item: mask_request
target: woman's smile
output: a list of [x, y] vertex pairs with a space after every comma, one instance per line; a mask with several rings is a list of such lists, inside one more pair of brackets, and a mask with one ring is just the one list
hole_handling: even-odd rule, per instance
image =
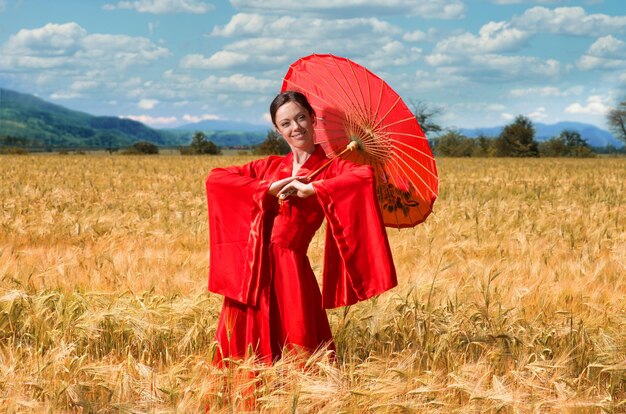
[[310, 152], [314, 149], [313, 129], [315, 120], [308, 111], [296, 102], [289, 102], [279, 107], [276, 113], [276, 129], [292, 148]]

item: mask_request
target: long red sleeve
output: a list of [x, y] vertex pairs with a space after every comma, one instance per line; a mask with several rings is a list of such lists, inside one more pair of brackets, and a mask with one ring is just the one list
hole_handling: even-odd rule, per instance
[[373, 173], [370, 166], [358, 166], [338, 160], [335, 167], [335, 177], [314, 182], [316, 193], [325, 214], [327, 221], [322, 294], [324, 308], [330, 308], [350, 305], [382, 293], [397, 285], [397, 279], [390, 248], [375, 193]]
[[257, 303], [261, 279], [260, 268], [263, 264], [263, 236], [266, 231], [264, 224], [264, 207], [270, 182], [256, 177], [262, 177], [265, 171], [275, 163], [275, 158], [265, 159], [240, 167], [218, 168], [211, 171], [206, 181], [206, 185], [209, 219], [210, 249], [209, 290], [246, 304], [253, 305]]

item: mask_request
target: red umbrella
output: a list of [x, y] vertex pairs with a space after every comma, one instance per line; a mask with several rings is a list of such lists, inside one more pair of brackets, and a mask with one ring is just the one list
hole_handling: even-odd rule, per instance
[[[426, 137], [413, 114], [395, 91], [380, 78], [365, 68], [345, 58], [327, 54], [315, 54], [300, 59], [292, 64], [284, 78], [282, 91], [291, 90], [302, 92], [308, 99], [317, 114], [315, 138], [329, 157], [341, 156], [354, 162], [370, 164], [374, 169], [377, 182], [377, 193], [386, 226], [399, 228], [412, 227], [424, 221], [431, 212], [438, 193], [438, 179], [436, 165]], [[347, 145], [355, 141], [357, 149], [353, 151], [346, 150]]]

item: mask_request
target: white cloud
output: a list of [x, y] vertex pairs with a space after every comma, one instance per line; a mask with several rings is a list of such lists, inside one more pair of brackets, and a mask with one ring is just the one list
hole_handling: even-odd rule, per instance
[[579, 95], [583, 92], [583, 87], [579, 86], [565, 89], [553, 86], [547, 86], [543, 87], [538, 87], [520, 88], [512, 89], [509, 94], [514, 97], [529, 96], [564, 96]]
[[247, 39], [231, 43], [225, 46], [226, 50], [219, 51], [208, 57], [198, 54], [184, 56], [178, 64], [183, 69], [212, 69], [216, 70], [229, 69], [244, 70], [250, 72], [258, 72], [267, 69], [283, 68], [298, 57], [285, 55], [287, 51], [292, 52], [296, 51], [304, 55], [308, 52], [313, 53], [314, 49], [310, 42], [301, 39], [255, 38]]
[[[213, 28], [212, 35], [217, 36], [229, 37], [239, 35], [254, 35], [261, 34], [268, 20], [268, 16], [259, 14], [243, 13], [239, 13], [232, 16], [230, 21], [224, 26], [217, 26]], [[286, 16], [282, 19], [294, 19]]]
[[182, 120], [190, 123], [196, 123], [205, 120], [218, 120], [221, 118], [220, 117], [214, 114], [204, 114], [196, 116], [194, 115], [184, 114], [182, 118]]
[[55, 100], [66, 100], [73, 99], [77, 98], [81, 96], [79, 93], [72, 91], [57, 91], [59, 92], [55, 92], [50, 95], [50, 99]]
[[17, 34], [10, 37], [2, 46], [2, 51], [8, 56], [23, 54], [28, 56], [36, 54], [43, 58], [45, 57], [66, 56], [71, 55], [80, 49], [80, 43], [87, 35], [87, 31], [75, 22], [60, 24], [49, 23], [42, 27], [34, 29], [20, 29]]
[[550, 77], [558, 75], [561, 71], [560, 63], [554, 59], [542, 60], [538, 58], [530, 56], [514, 56], [492, 55], [487, 55], [483, 57], [473, 57], [471, 60], [474, 65], [485, 69], [517, 76], [522, 76], [526, 73], [533, 75], [546, 76]]
[[157, 46], [147, 38], [122, 35], [94, 34], [85, 37], [82, 43], [82, 49], [77, 52], [76, 57], [82, 60], [101, 59], [111, 60], [117, 65], [123, 67], [134, 65], [147, 63], [170, 55], [167, 49]]
[[438, 53], [434, 53], [426, 56], [425, 61], [432, 66], [437, 66], [437, 67], [449, 65], [453, 65], [459, 62], [459, 58], [455, 56], [446, 54]]
[[153, 109], [159, 102], [158, 100], [152, 99], [141, 99], [137, 105], [139, 108], [144, 109]]
[[[271, 57], [280, 58], [282, 54], [288, 51], [295, 50], [297, 55], [306, 55], [309, 51], [313, 54], [314, 44], [306, 39], [298, 39], [292, 38], [288, 39], [268, 37], [255, 37], [255, 38], [238, 41], [231, 43], [226, 46], [226, 50], [235, 51], [242, 53], [254, 53], [257, 55], [271, 55]], [[323, 43], [324, 39], [318, 42]]]
[[600, 115], [604, 115], [610, 110], [610, 106], [608, 103], [608, 98], [603, 97], [598, 95], [594, 95], [587, 98], [586, 106], [577, 102], [570, 104], [565, 110], [566, 113], [579, 114]]
[[501, 118], [506, 121], [510, 121], [514, 119], [515, 117], [516, 116], [510, 113], [506, 113], [506, 112], [501, 114]]
[[366, 32], [383, 35], [391, 35], [398, 34], [402, 31], [395, 26], [376, 18], [331, 19], [284, 16], [275, 16], [247, 13], [238, 13], [224, 26], [216, 26], [211, 33], [212, 36], [227, 37], [239, 36], [293, 38], [290, 31], [298, 27], [306, 27], [307, 29], [298, 34], [297, 38], [315, 39], [319, 40], [329, 36], [336, 38], [353, 35], [360, 32]]
[[560, 96], [561, 92], [560, 88], [554, 87], [533, 87], [529, 88], [523, 88], [513, 89], [509, 92], [512, 96], [517, 97], [530, 95], [541, 96]]
[[226, 77], [220, 77], [213, 75], [210, 76], [201, 81], [198, 86], [207, 91], [214, 92], [248, 92], [261, 93], [261, 94], [279, 90], [279, 80], [260, 79], [255, 77], [237, 73]]
[[[224, 37], [244, 37], [224, 46], [223, 50], [207, 58], [198, 54], [186, 56], [179, 65], [185, 69], [211, 69], [236, 68], [245, 65], [247, 70], [257, 71], [281, 69], [302, 56], [323, 51], [329, 51], [337, 55], [348, 56], [362, 64], [376, 68], [384, 65], [401, 66], [415, 61], [421, 57], [421, 49], [407, 47], [396, 38], [404, 33], [401, 29], [377, 18], [328, 19], [321, 18], [263, 15], [252, 13], [238, 13], [226, 25], [215, 27], [210, 35]], [[297, 36], [292, 36], [293, 27], [307, 27]]]
[[581, 7], [563, 7], [552, 9], [538, 6], [527, 10], [520, 16], [514, 17], [511, 22], [513, 26], [530, 32], [539, 33], [548, 33], [587, 36], [600, 36], [612, 33], [623, 33], [626, 29], [626, 16], [611, 16], [604, 14], [587, 14], [585, 10]]
[[224, 69], [236, 67], [245, 64], [249, 61], [249, 56], [242, 53], [227, 51], [219, 51], [207, 58], [199, 54], [194, 54], [188, 55], [182, 58], [180, 64], [181, 67], [187, 69]]
[[446, 88], [463, 88], [467, 83], [467, 78], [452, 74], [445, 68], [437, 68], [431, 72], [423, 70], [416, 70], [413, 76], [409, 75], [396, 76], [392, 79], [388, 79], [389, 83], [393, 83], [394, 87], [398, 91], [404, 91], [408, 94], [415, 94], [417, 97], [423, 95], [424, 91], [433, 90], [440, 90]]
[[271, 69], [279, 69], [281, 76], [285, 67], [301, 57], [324, 50], [340, 56], [349, 56], [356, 62], [365, 66], [374, 68], [386, 65], [391, 66], [404, 65], [419, 59], [421, 55], [421, 48], [407, 48], [400, 42], [389, 37], [378, 37], [364, 34], [359, 36], [351, 36], [343, 39], [324, 37], [317, 40], [311, 39], [284, 39], [269, 37], [247, 39], [231, 43], [226, 46], [226, 50], [250, 54], [250, 62], [254, 62], [254, 70]]
[[428, 38], [428, 34], [422, 31], [418, 30], [412, 32], [408, 32], [403, 35], [403, 40], [410, 42], [418, 42], [426, 40]]
[[438, 38], [438, 33], [437, 29], [433, 28], [429, 28], [426, 32], [419, 30], [412, 31], [406, 32], [402, 35], [402, 39], [407, 42], [432, 42]]
[[548, 118], [548, 116], [546, 113], [546, 108], [544, 107], [538, 107], [533, 111], [527, 114], [527, 116], [531, 119], [536, 121], [540, 121], [544, 120]]
[[477, 97], [477, 99], [471, 102], [461, 102], [450, 105], [445, 109], [466, 113], [473, 112], [477, 113], [492, 112], [499, 112], [503, 111], [508, 108], [502, 104], [498, 103], [488, 102], [480, 102], [481, 97]]
[[123, 115], [119, 118], [131, 119], [148, 125], [155, 126], [169, 125], [174, 124], [178, 122], [177, 118], [173, 116], [169, 117], [156, 116], [144, 115]]
[[71, 88], [72, 90], [79, 91], [87, 90], [96, 88], [98, 86], [98, 82], [90, 80], [77, 80], [72, 83]]
[[599, 39], [591, 45], [587, 53], [590, 55], [600, 57], [611, 57], [615, 58], [622, 57], [622, 58], [626, 56], [626, 43], [610, 35], [599, 38]]
[[307, 13], [314, 13], [328, 15], [334, 17], [338, 16], [389, 15], [412, 15], [424, 18], [453, 19], [462, 18], [465, 9], [462, 0], [432, 0], [426, 1], [404, 0], [387, 0], [383, 2], [379, 0], [345, 0], [341, 1], [331, 0], [320, 0], [304, 2], [297, 0], [231, 0], [231, 4], [239, 10], [268, 11], [294, 14]]
[[162, 14], [184, 13], [203, 14], [213, 10], [214, 6], [208, 3], [196, 0], [139, 0], [135, 1], [120, 1], [116, 3], [108, 3], [103, 6], [103, 10], [129, 9], [133, 9], [141, 13]]
[[390, 66], [400, 66], [408, 64], [417, 60], [421, 55], [421, 49], [417, 48], [413, 48], [407, 49], [400, 41], [395, 40], [387, 43], [373, 52], [366, 58], [364, 63], [368, 68], [373, 69], [382, 68]]
[[585, 54], [581, 56], [577, 63], [579, 68], [582, 70], [605, 69], [617, 69], [626, 68], [626, 43], [609, 35], [597, 39], [589, 48]]
[[511, 26], [508, 22], [489, 22], [481, 27], [477, 36], [467, 32], [460, 35], [451, 36], [437, 43], [434, 50], [434, 55], [451, 53], [458, 55], [481, 53], [493, 53], [518, 49], [529, 39], [530, 33]]
[[7, 0], [0, 0], [0, 13], [5, 11], [6, 10]]
[[61, 57], [45, 57], [29, 56], [7, 55], [3, 55], [3, 61], [0, 61], [0, 68], [11, 69], [48, 69], [62, 66], [66, 64], [67, 60]]
[[[491, 0], [492, 3], [502, 5], [515, 4], [526, 3], [530, 1], [527, 0]], [[532, 0], [530, 2], [543, 4], [558, 3], [562, 1], [563, 0]]]
[[514, 56], [494, 54], [463, 56], [441, 54], [427, 56], [426, 60], [431, 66], [445, 67], [450, 74], [464, 76], [476, 80], [487, 82], [517, 81], [525, 79], [534, 79], [559, 76], [564, 70], [559, 62], [553, 59], [544, 60], [531, 56]]
[[88, 34], [86, 30], [75, 22], [61, 24], [49, 23], [42, 27], [34, 29], [23, 29], [8, 39], [0, 48], [0, 55], [4, 56], [0, 64], [0, 68], [16, 70], [23, 69], [37, 69], [64, 68], [68, 70], [75, 70], [79, 68], [99, 68], [103, 67], [121, 69], [134, 65], [146, 64], [169, 55], [169, 51], [156, 45], [146, 38], [121, 35], [95, 34]]
[[[582, 7], [560, 7], [552, 9], [538, 6], [526, 10], [522, 15], [513, 17], [510, 21], [490, 22], [483, 25], [477, 33], [466, 32], [452, 35], [439, 41], [425, 59], [428, 64], [435, 67], [448, 69], [451, 73], [482, 82], [496, 82], [553, 77], [567, 73], [574, 69], [574, 65], [561, 63], [554, 59], [543, 59], [533, 56], [524, 56], [507, 53], [516, 51], [526, 46], [531, 38], [541, 33], [588, 36], [601, 36], [578, 61], [578, 69], [588, 70], [597, 68], [610, 69], [621, 69], [626, 67], [626, 44], [608, 33], [626, 32], [626, 16], [611, 16], [604, 14], [588, 14]], [[520, 3], [515, 0], [495, 1], [501, 4]], [[555, 91], [547, 89], [536, 92], [555, 95]], [[549, 0], [544, 1], [536, 0], [535, 3], [548, 3]], [[515, 94], [521, 95], [522, 91], [518, 90]]]

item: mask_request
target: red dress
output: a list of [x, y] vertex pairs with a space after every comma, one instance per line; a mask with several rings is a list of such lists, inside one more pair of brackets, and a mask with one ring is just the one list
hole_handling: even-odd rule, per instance
[[[293, 154], [282, 157], [270, 157], [238, 167], [212, 169], [206, 182], [209, 213], [210, 253], [209, 290], [225, 296], [216, 335], [220, 350], [217, 360], [226, 357], [245, 358], [251, 349], [262, 361], [270, 362], [280, 357], [284, 348], [312, 351], [324, 346], [334, 347], [325, 309], [349, 305], [381, 293], [397, 285], [395, 270], [384, 226], [375, 196], [372, 167], [358, 165], [337, 158], [315, 178], [315, 195], [304, 199], [293, 196], [279, 209], [277, 198], [266, 193], [272, 181], [291, 176]], [[306, 254], [309, 244], [325, 218], [327, 222], [322, 287], [321, 293]], [[327, 158], [319, 146], [297, 173], [303, 176], [319, 167]]]

